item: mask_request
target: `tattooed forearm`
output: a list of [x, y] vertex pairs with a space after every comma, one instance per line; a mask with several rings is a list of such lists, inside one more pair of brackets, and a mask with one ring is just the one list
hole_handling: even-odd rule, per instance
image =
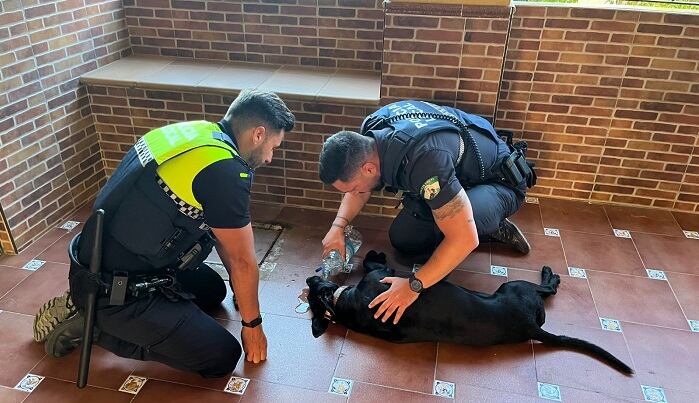
[[454, 216], [462, 211], [465, 207], [468, 202], [468, 199], [465, 193], [462, 191], [446, 204], [440, 208], [433, 210], [433, 214], [436, 220], [443, 220], [448, 219]]

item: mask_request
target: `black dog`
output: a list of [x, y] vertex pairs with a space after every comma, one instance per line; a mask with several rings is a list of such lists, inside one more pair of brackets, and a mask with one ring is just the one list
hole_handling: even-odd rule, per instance
[[541, 328], [545, 321], [544, 298], [555, 294], [561, 278], [545, 265], [542, 270], [542, 281], [540, 285], [525, 281], [511, 281], [504, 284], [492, 295], [472, 291], [445, 281], [441, 281], [422, 292], [418, 299], [407, 309], [397, 325], [393, 325], [391, 319], [385, 323], [373, 318], [376, 308], [369, 310], [368, 305], [377, 296], [388, 289], [390, 285], [379, 282], [385, 277], [394, 276], [395, 271], [387, 267], [385, 254], [370, 251], [363, 262], [367, 273], [357, 286], [341, 287], [331, 281], [323, 281], [319, 276], [309, 277], [306, 281], [309, 287], [308, 301], [313, 314], [312, 331], [314, 337], [318, 337], [325, 332], [331, 320], [358, 332], [367, 334], [396, 343], [428, 342], [433, 341], [479, 346], [524, 342], [531, 339], [550, 345], [577, 350], [591, 355], [627, 375], [633, 374], [633, 370], [606, 350], [584, 340], [551, 334]]

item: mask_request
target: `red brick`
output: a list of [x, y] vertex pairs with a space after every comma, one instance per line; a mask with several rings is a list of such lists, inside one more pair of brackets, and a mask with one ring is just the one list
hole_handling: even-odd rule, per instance
[[638, 120], [654, 120], [658, 117], [658, 113], [654, 112], [648, 112], [633, 110], [622, 110], [620, 109], [615, 112], [614, 116], [620, 118], [624, 118]]
[[588, 20], [559, 19], [558, 19], [547, 19], [545, 23], [545, 27], [552, 28], [582, 29], [587, 29], [590, 24]]
[[597, 31], [611, 31], [632, 32], [636, 29], [636, 24], [631, 22], [613, 21], [593, 21], [591, 25], [591, 29]]
[[401, 51], [424, 52], [433, 53], [436, 51], [437, 47], [436, 43], [422, 42], [398, 41], [392, 41], [390, 48], [386, 50]]
[[392, 19], [393, 24], [400, 26], [415, 28], [437, 28], [439, 25], [439, 18], [434, 17], [420, 16], [394, 15]]
[[432, 55], [428, 55], [416, 54], [414, 58], [415, 63], [421, 64], [432, 65], [459, 66], [459, 57], [453, 56]]
[[[405, 38], [413, 38], [413, 32], [415, 32], [415, 38], [421, 40], [433, 41], [446, 42], [461, 42], [463, 39], [462, 33], [453, 31], [425, 30], [420, 29], [416, 31], [410, 30], [410, 35]], [[397, 36], [390, 36], [391, 39]], [[389, 36], [385, 36], [388, 38]]]

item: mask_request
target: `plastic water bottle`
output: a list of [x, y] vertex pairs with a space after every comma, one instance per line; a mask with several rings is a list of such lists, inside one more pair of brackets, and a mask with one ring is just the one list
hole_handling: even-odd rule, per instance
[[354, 256], [362, 244], [362, 236], [352, 225], [347, 225], [344, 230], [346, 259], [343, 261], [338, 250], [333, 250], [324, 258], [319, 271], [321, 271], [321, 276], [325, 281], [331, 276], [337, 275], [338, 273], [343, 272], [347, 273], [351, 272], [353, 265], [349, 264], [350, 259]]

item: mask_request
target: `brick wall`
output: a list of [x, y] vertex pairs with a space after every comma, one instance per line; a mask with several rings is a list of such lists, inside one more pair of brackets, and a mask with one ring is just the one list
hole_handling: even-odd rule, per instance
[[[640, 11], [518, 5], [511, 21], [508, 8], [419, 5], [391, 5], [387, 11], [385, 34], [379, 0], [272, 0], [235, 2], [201, 1], [125, 0], [125, 19], [117, 1], [67, 0], [63, 1], [3, 0], [0, 21], [2, 104], [0, 123], [0, 244], [7, 252], [26, 245], [71, 210], [92, 196], [104, 179], [103, 163], [110, 173], [128, 147], [147, 130], [170, 122], [203, 118], [216, 121], [233, 99], [216, 95], [102, 87], [84, 88], [77, 83], [79, 75], [128, 53], [126, 22], [135, 52], [219, 59], [377, 69], [383, 72], [382, 103], [401, 98], [421, 98], [455, 106], [495, 119], [496, 127], [513, 129], [526, 140], [539, 167], [540, 182], [531, 194], [699, 211], [699, 158], [695, 157], [699, 126], [699, 16]], [[263, 168], [256, 177], [254, 199], [294, 205], [336, 208], [340, 195], [317, 181], [317, 154], [324, 137], [342, 128], [354, 128], [375, 108], [287, 100], [300, 121], [271, 167]], [[381, 194], [372, 200], [367, 212], [392, 215], [394, 200]]]
[[[344, 129], [356, 129], [366, 115], [374, 111], [377, 107], [298, 101], [285, 97], [285, 101], [298, 120], [294, 130], [286, 136], [271, 165], [256, 170], [252, 191], [252, 200], [291, 205], [332, 209], [339, 207], [341, 194], [318, 181], [318, 156], [322, 143], [329, 135]], [[107, 170], [111, 174], [123, 156], [139, 137], [152, 129], [168, 124], [186, 120], [204, 119], [215, 122], [222, 117], [235, 97], [204, 93], [190, 93], [101, 86], [89, 86], [88, 90]], [[377, 195], [370, 200], [365, 212], [373, 214], [394, 215], [395, 199], [388, 195]]]
[[4, 221], [0, 227], [0, 242], [5, 253], [20, 250], [96, 193], [96, 182], [104, 174], [86, 91], [78, 82], [80, 75], [115, 60], [128, 50], [127, 33], [120, 0], [91, 1], [81, 0], [49, 1], [29, 0], [4, 0], [0, 5], [0, 81], [2, 85], [0, 116], [0, 204]]
[[236, 1], [204, 0], [123, 0], [134, 53], [174, 56], [205, 59], [241, 61], [376, 70], [380, 69], [383, 23], [383, 12], [380, 0], [250, 0]]
[[387, 103], [400, 99], [413, 98], [430, 100], [482, 115], [492, 121], [494, 117], [503, 62], [511, 9], [507, 7], [475, 7], [456, 5], [392, 4], [386, 9], [386, 27], [384, 37], [384, 49], [382, 85], [382, 102]]
[[555, 7], [518, 6], [513, 19], [496, 122], [497, 126], [517, 130], [528, 142], [539, 167], [539, 184], [531, 193], [541, 195], [699, 211], [699, 159], [694, 157], [699, 125], [699, 75], [696, 70], [699, 57], [699, 16], [670, 14], [656, 12]]

